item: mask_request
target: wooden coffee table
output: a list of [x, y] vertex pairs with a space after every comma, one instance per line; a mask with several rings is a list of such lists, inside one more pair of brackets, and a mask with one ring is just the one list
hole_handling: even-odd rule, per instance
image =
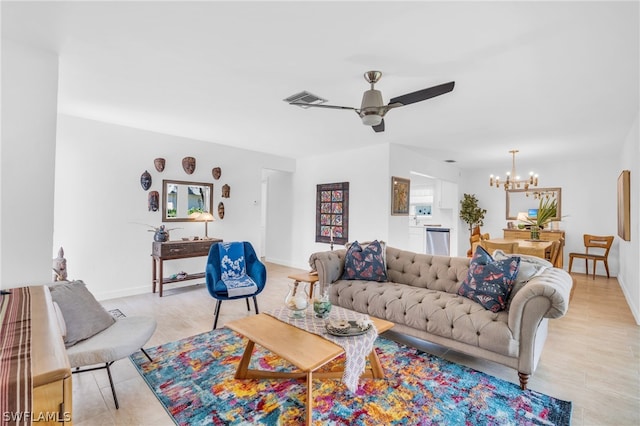
[[[343, 348], [318, 335], [313, 334], [281, 321], [267, 314], [259, 314], [227, 323], [226, 326], [247, 338], [248, 342], [235, 375], [235, 379], [296, 379], [305, 378], [307, 385], [306, 412], [306, 425], [311, 425], [313, 404], [312, 391], [312, 379], [342, 378], [343, 371], [315, 372], [322, 366], [344, 353]], [[255, 344], [259, 345], [293, 364], [299, 369], [295, 372], [280, 372], [257, 370], [248, 368]], [[374, 378], [384, 378], [384, 373], [374, 347], [368, 357], [370, 366], [361, 377]], [[371, 317], [373, 322], [379, 333], [389, 330], [394, 324], [388, 321]]]

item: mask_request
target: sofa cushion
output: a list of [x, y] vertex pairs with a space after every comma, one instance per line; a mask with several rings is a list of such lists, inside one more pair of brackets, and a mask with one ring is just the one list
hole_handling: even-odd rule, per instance
[[330, 286], [330, 300], [335, 305], [383, 319], [436, 336], [461, 342], [507, 356], [517, 356], [519, 345], [508, 325], [508, 311], [494, 312], [485, 309], [478, 303], [455, 294], [391, 282], [383, 283], [367, 281], [339, 280]]
[[[386, 245], [385, 241], [379, 240], [375, 240], [373, 241], [358, 242], [362, 248], [363, 249], [367, 248], [366, 247], [374, 242], [376, 242], [380, 244], [382, 250], [382, 254], [385, 271], [387, 269], [386, 254]], [[348, 250], [351, 246], [354, 243], [350, 242], [345, 243], [345, 248]]]
[[516, 256], [501, 260], [494, 260], [489, 253], [479, 245], [471, 261], [467, 277], [458, 290], [459, 295], [466, 297], [479, 303], [486, 309], [496, 312], [503, 310], [507, 307], [507, 302], [515, 281], [517, 275], [520, 262], [520, 258]]
[[57, 303], [64, 319], [64, 323], [66, 327], [66, 335], [64, 338], [65, 346], [70, 347], [79, 342], [93, 336], [98, 333], [113, 325], [116, 320], [108, 313], [89, 291], [83, 281], [78, 280], [69, 282], [59, 282], [49, 286], [53, 302]]
[[[541, 258], [535, 256], [518, 254], [517, 256], [521, 259], [517, 276], [507, 302], [507, 309], [508, 309], [512, 299], [521, 288], [533, 278], [541, 274], [545, 269], [554, 267], [551, 263]], [[496, 250], [493, 255], [494, 260], [504, 260], [513, 256], [506, 254], [501, 250]]]
[[384, 259], [384, 252], [381, 245], [378, 241], [374, 241], [363, 248], [356, 240], [349, 248], [346, 253], [344, 271], [342, 279], [351, 280], [387, 281], [386, 269]]

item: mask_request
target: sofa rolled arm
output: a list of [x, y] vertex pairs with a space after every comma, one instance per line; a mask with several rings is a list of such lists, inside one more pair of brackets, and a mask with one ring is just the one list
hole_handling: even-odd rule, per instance
[[546, 325], [540, 325], [547, 318], [559, 318], [565, 315], [568, 309], [570, 293], [573, 283], [573, 279], [566, 271], [556, 268], [549, 268], [540, 275], [532, 279], [513, 297], [509, 309], [508, 324], [515, 339], [519, 341], [518, 370], [522, 387], [527, 385], [528, 375], [534, 372], [540, 354], [542, 342], [546, 339]]
[[341, 250], [327, 251], [314, 253], [310, 256], [309, 263], [312, 269], [317, 271], [320, 284], [331, 284], [340, 278], [343, 275], [346, 252], [346, 248]]
[[[531, 279], [513, 298], [509, 310], [509, 326], [513, 332], [517, 333], [521, 326], [520, 322], [523, 316], [525, 310], [536, 309], [540, 320], [543, 318], [559, 318], [565, 315], [568, 309], [570, 293], [573, 283], [572, 277], [564, 270], [557, 268], [549, 268], [540, 275]], [[533, 299], [548, 299], [544, 302], [540, 301], [532, 303]]]

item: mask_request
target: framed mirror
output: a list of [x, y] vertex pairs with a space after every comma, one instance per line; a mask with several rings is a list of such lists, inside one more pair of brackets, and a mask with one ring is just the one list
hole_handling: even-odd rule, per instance
[[528, 214], [530, 209], [535, 210], [539, 207], [541, 197], [554, 197], [558, 200], [557, 207], [557, 215], [552, 220], [561, 220], [561, 188], [535, 188], [527, 190], [522, 189], [506, 191], [506, 220], [517, 220], [519, 212], [524, 212]]
[[162, 207], [162, 222], [183, 222], [190, 221], [189, 215], [194, 212], [207, 212], [212, 213], [213, 209], [213, 184], [209, 183], [168, 180], [163, 180]]

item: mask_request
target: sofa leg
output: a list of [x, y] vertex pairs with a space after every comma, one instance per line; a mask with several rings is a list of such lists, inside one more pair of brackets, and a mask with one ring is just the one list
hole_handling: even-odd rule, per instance
[[530, 376], [530, 374], [529, 374], [518, 372], [519, 379], [520, 383], [520, 386], [522, 390], [526, 390], [527, 388], [528, 381]]

